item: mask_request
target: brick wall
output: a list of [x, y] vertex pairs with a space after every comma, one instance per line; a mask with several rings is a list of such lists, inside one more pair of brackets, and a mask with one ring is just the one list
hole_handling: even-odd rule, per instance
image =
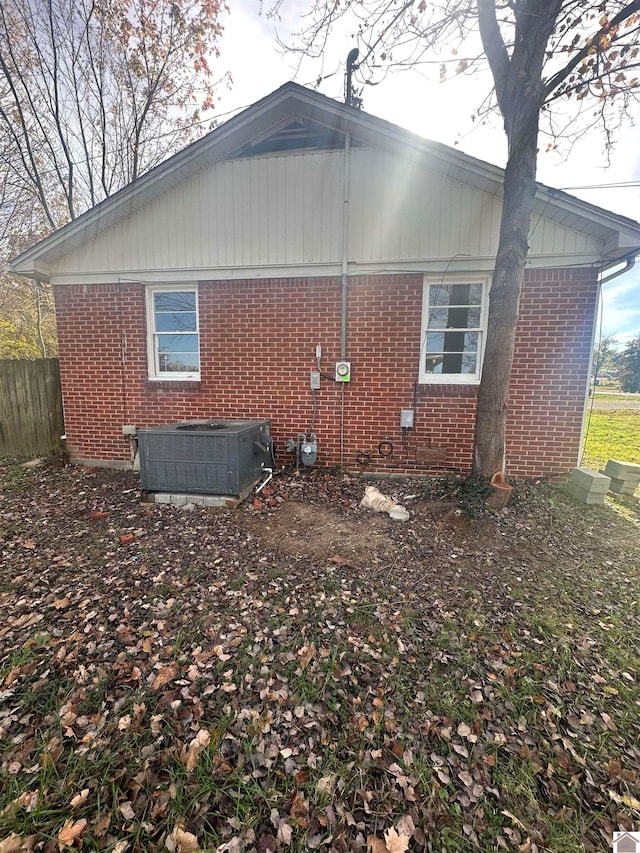
[[[68, 448], [74, 458], [115, 462], [129, 460], [129, 441], [121, 435], [122, 424], [148, 426], [191, 417], [265, 417], [271, 419], [280, 463], [293, 459], [284, 450], [284, 440], [310, 428], [314, 402], [309, 386], [309, 371], [315, 368], [315, 347], [322, 345], [322, 372], [332, 378], [334, 362], [340, 358], [340, 281], [336, 279], [275, 279], [200, 283], [201, 383], [160, 383], [147, 381], [144, 286], [124, 283], [95, 286], [57, 286], [55, 290]], [[319, 438], [319, 464], [340, 464], [340, 415], [344, 408], [343, 464], [357, 469], [356, 455], [369, 454], [368, 468], [393, 471], [470, 470], [476, 387], [417, 385], [422, 293], [421, 274], [366, 276], [350, 279], [348, 306], [348, 357], [352, 363], [352, 382], [345, 386], [322, 376], [313, 429]], [[508, 469], [512, 475], [538, 476], [567, 470], [577, 459], [596, 291], [595, 271], [557, 270], [529, 272], [523, 293], [508, 425]], [[414, 428], [403, 435], [400, 425], [400, 409], [415, 409]], [[379, 455], [379, 442], [392, 442], [392, 456]]]
[[530, 271], [527, 275], [520, 306], [520, 318], [512, 376], [507, 437], [509, 466], [512, 471], [530, 477], [564, 471], [577, 464], [588, 375], [589, 359], [597, 300], [597, 271], [591, 269]]

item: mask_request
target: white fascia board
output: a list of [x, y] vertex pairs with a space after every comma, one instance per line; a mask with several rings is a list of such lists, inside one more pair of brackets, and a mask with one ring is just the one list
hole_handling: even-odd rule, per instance
[[634, 252], [640, 256], [640, 235], [635, 234], [628, 231], [619, 231], [613, 233], [605, 243], [604, 247], [607, 258], [618, 258], [631, 256]]
[[340, 276], [341, 263], [326, 264], [287, 266], [236, 267], [171, 269], [101, 271], [93, 273], [71, 272], [52, 276], [51, 282], [53, 286], [78, 285], [95, 285], [119, 283], [125, 284], [152, 284], [165, 283], [170, 284], [215, 281], [225, 281], [251, 279], [297, 278], [320, 278]]
[[7, 272], [14, 273], [29, 278], [38, 282], [50, 283], [50, 270], [48, 266], [39, 261], [28, 260], [18, 268], [12, 263], [7, 264]]

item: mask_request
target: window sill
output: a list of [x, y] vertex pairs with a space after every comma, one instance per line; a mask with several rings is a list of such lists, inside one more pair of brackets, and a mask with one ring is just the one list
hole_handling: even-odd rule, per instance
[[430, 376], [428, 377], [423, 377], [419, 380], [421, 385], [479, 385], [481, 381], [474, 376], [463, 373], [453, 373], [449, 376], [439, 376], [435, 379]]
[[418, 398], [422, 397], [437, 396], [458, 396], [463, 395], [476, 397], [479, 386], [479, 381], [474, 380], [465, 382], [422, 382], [417, 385], [417, 394]]
[[146, 379], [145, 390], [150, 391], [196, 392], [200, 390], [201, 384], [201, 379], [187, 380]]

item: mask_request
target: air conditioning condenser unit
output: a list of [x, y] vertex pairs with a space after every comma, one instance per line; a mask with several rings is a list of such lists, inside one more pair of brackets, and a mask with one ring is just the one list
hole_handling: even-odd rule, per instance
[[272, 467], [272, 442], [270, 420], [234, 420], [198, 419], [140, 429], [138, 433], [141, 485], [144, 492], [242, 496], [264, 476], [264, 469]]

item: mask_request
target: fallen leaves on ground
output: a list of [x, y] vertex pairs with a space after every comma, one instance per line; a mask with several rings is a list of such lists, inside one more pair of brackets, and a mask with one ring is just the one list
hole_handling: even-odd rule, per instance
[[223, 852], [299, 850], [387, 853], [421, 850], [599, 851], [609, 848], [613, 829], [634, 830], [640, 817], [640, 739], [636, 604], [640, 590], [640, 514], [635, 503], [613, 502], [606, 508], [578, 506], [558, 488], [519, 485], [513, 503], [500, 515], [470, 504], [454, 478], [384, 484], [391, 497], [411, 510], [405, 524], [361, 510], [362, 482], [316, 472], [276, 477], [265, 502], [229, 511], [141, 505], [134, 473], [45, 468], [19, 474], [8, 464], [0, 468], [3, 485], [0, 526], [0, 851], [112, 850], [116, 853], [210, 850]]
[[77, 838], [80, 836], [87, 825], [88, 821], [84, 818], [76, 821], [72, 819], [68, 819], [60, 830], [57, 835], [57, 840], [62, 847], [72, 846]]

